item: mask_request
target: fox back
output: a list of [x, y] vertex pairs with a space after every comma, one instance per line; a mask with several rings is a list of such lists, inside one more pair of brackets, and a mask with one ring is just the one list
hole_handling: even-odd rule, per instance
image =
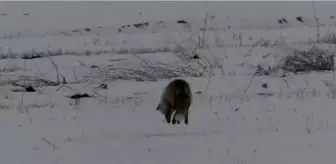
[[170, 82], [165, 88], [161, 96], [161, 98], [160, 102], [157, 107], [156, 110], [160, 111], [165, 117], [167, 122], [170, 123], [172, 114], [174, 114], [172, 122], [174, 125], [177, 121], [178, 125], [182, 119], [183, 120], [184, 118], [185, 124], [188, 124], [188, 118], [189, 110], [192, 100], [192, 96], [190, 86], [188, 82], [182, 79], [175, 79]]

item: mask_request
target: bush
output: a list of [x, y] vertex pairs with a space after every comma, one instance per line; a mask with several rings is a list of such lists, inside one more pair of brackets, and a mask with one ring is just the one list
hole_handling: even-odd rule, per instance
[[318, 48], [314, 46], [310, 49], [311, 50], [305, 51], [295, 49], [290, 55], [285, 57], [283, 66], [281, 68], [286, 71], [289, 71], [294, 73], [301, 72], [320, 71], [324, 71], [333, 70], [334, 66], [334, 54]]

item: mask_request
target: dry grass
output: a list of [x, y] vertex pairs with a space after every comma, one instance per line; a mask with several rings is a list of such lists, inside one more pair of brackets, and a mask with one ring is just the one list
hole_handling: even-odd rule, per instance
[[324, 50], [318, 48], [314, 46], [312, 48], [307, 51], [303, 51], [295, 49], [292, 53], [284, 58], [284, 64], [280, 67], [284, 70], [290, 72], [296, 73], [301, 72], [322, 71], [332, 71], [334, 68], [334, 54]]

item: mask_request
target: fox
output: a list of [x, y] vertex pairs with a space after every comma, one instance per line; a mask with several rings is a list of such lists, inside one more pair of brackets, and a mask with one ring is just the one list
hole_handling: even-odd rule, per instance
[[[184, 119], [185, 126], [186, 125], [188, 125], [189, 121], [189, 109], [191, 105], [192, 101], [192, 96], [190, 87], [189, 83], [185, 80], [181, 79], [175, 79], [171, 81], [170, 81], [166, 87], [165, 87], [161, 96], [160, 101], [156, 109], [156, 110], [161, 112], [164, 115], [167, 122], [169, 124], [171, 123], [175, 125], [175, 123], [180, 124], [180, 121]], [[171, 121], [172, 114], [173, 116], [172, 120]]]

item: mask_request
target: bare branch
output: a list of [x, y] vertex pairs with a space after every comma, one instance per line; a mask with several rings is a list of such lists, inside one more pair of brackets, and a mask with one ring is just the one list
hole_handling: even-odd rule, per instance
[[53, 147], [53, 150], [60, 150], [60, 148], [55, 145], [45, 138], [42, 138], [43, 142], [44, 140], [45, 142]]

